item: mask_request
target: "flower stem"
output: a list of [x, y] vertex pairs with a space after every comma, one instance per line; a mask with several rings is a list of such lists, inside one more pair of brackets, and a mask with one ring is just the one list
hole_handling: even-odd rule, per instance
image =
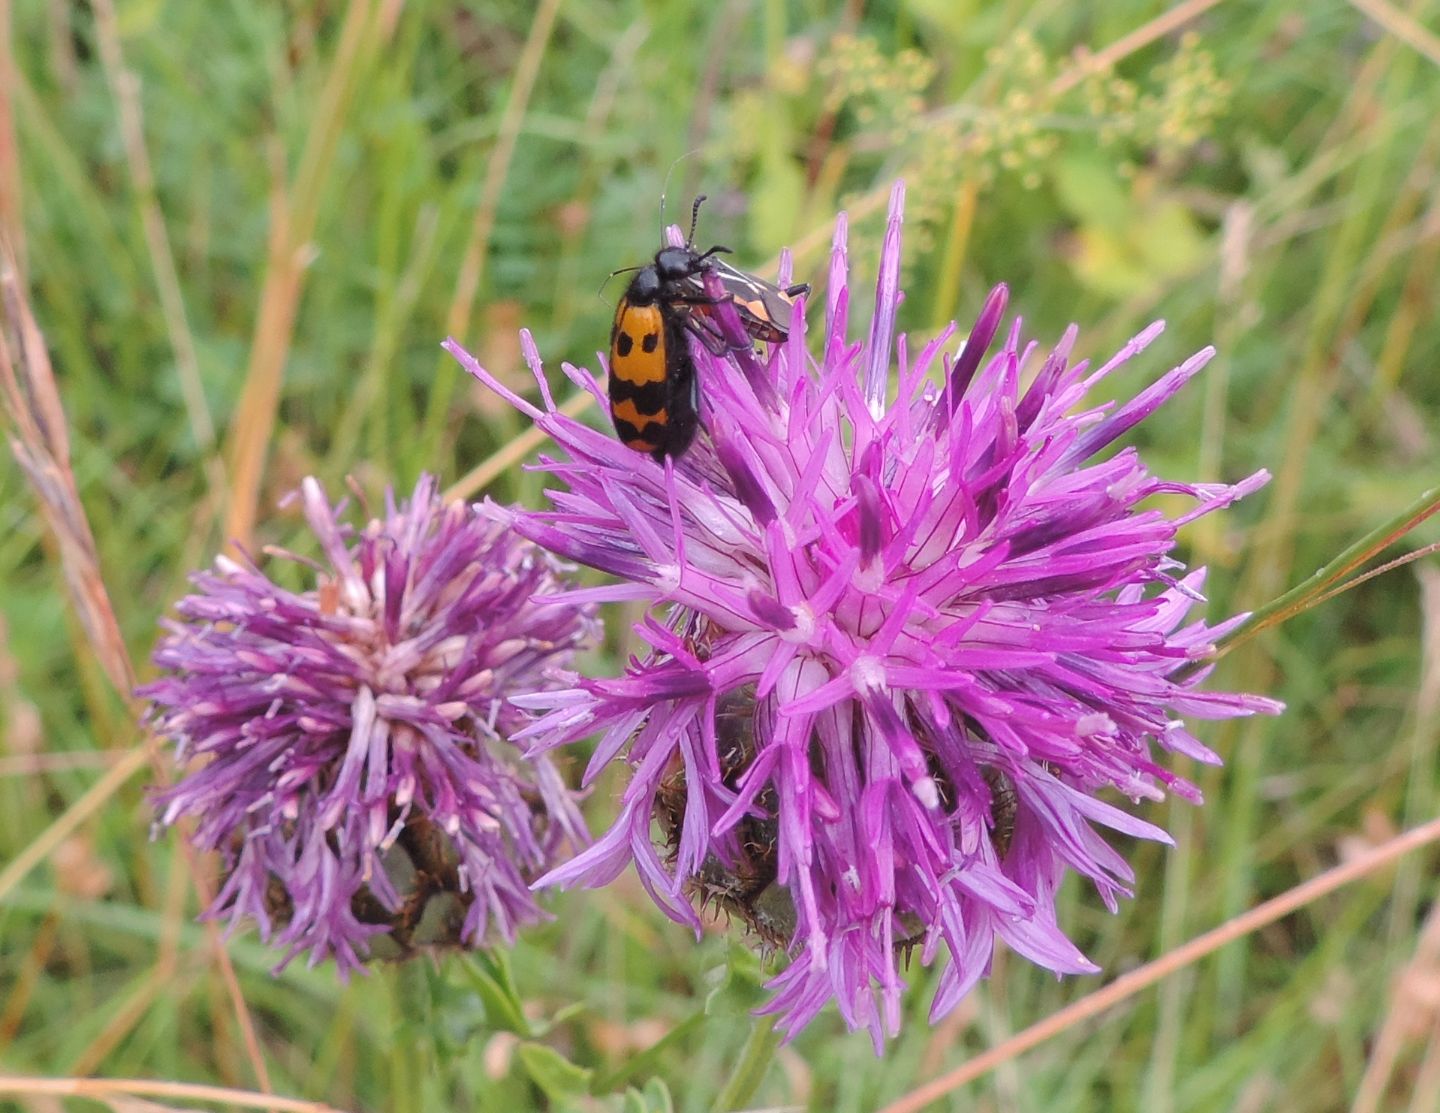
[[425, 1106], [425, 1080], [434, 1077], [434, 1047], [428, 1022], [432, 1012], [432, 998], [423, 962], [398, 963], [389, 973], [393, 1039], [389, 1055], [390, 1107], [395, 1113], [423, 1113]]
[[1432, 488], [1422, 493], [1398, 514], [1360, 538], [1304, 581], [1255, 611], [1245, 623], [1220, 642], [1218, 648], [1220, 653], [1228, 652], [1268, 627], [1281, 623], [1347, 588], [1362, 582], [1366, 577], [1357, 577], [1336, 588], [1345, 577], [1440, 510], [1440, 488]]
[[712, 1113], [727, 1113], [747, 1105], [763, 1080], [782, 1040], [781, 1034], [776, 1031], [776, 1018], [772, 1015], [756, 1017], [738, 1062], [729, 1079], [712, 1104]]

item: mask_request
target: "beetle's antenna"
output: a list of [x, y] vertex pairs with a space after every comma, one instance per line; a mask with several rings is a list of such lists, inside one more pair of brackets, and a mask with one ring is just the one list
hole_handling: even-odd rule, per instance
[[602, 282], [601, 286], [597, 291], [597, 296], [603, 292], [605, 286], [610, 279], [620, 274], [636, 271], [642, 269], [640, 265], [617, 269], [611, 272], [607, 276]]
[[707, 199], [707, 195], [701, 194], [695, 198], [692, 209], [692, 218], [686, 244], [693, 247], [695, 231], [698, 221], [698, 213], [703, 202]]

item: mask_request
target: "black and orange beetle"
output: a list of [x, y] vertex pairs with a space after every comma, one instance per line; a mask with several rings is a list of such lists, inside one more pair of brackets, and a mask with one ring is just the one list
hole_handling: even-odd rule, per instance
[[[638, 268], [617, 306], [610, 341], [609, 400], [617, 435], [627, 447], [652, 454], [658, 460], [682, 455], [691, 444], [698, 427], [698, 381], [686, 334], [694, 335], [712, 354], [723, 354], [729, 347], [713, 317], [713, 307], [724, 300], [733, 304], [745, 330], [754, 339], [776, 344], [788, 337], [794, 299], [810, 290], [807, 283], [781, 288], [731, 266], [714, 257], [731, 249], [715, 245], [701, 254], [692, 244], [699, 210], [705, 198], [703, 194], [694, 201], [690, 231], [685, 246], [662, 246], [651, 263]], [[705, 275], [714, 273], [725, 293], [718, 299], [705, 290]]]

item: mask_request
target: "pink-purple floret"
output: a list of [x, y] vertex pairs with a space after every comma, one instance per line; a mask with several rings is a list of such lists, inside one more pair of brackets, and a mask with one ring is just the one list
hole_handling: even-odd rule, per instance
[[[316, 481], [306, 480], [301, 491], [304, 511], [323, 553], [318, 561], [288, 555], [312, 586], [300, 592], [285, 589], [249, 561], [218, 558], [212, 570], [196, 574], [153, 658], [165, 675], [140, 691], [151, 702], [154, 730], [175, 742], [184, 779], [155, 796], [163, 824], [192, 819], [196, 845], [223, 853], [225, 880], [205, 915], [237, 923], [248, 916], [289, 959], [306, 952], [312, 964], [332, 956], [343, 973], [361, 964], [380, 925], [359, 920], [353, 905], [360, 890], [392, 909], [400, 901], [381, 862], [403, 825], [417, 816], [433, 822], [452, 842], [469, 902], [461, 934], [466, 943], [514, 939], [517, 928], [544, 918], [529, 886], [566, 845], [589, 842], [573, 797], [548, 759], [527, 760], [506, 739], [525, 719], [504, 697], [541, 688], [599, 630], [592, 609], [535, 603], [562, 585], [557, 564], [480, 508], [440, 501], [433, 478], [422, 477], [407, 504], [388, 499], [384, 515], [357, 532], [345, 526]], [[277, 922], [274, 885], [281, 886], [286, 916]]]
[[[1067, 868], [1088, 878], [1109, 908], [1130, 891], [1134, 873], [1098, 830], [1169, 842], [1165, 831], [1100, 798], [1200, 797], [1159, 755], [1219, 761], [1180, 721], [1279, 711], [1264, 697], [1197, 690], [1214, 640], [1245, 616], [1213, 626], [1186, 617], [1202, 599], [1203, 574], [1170, 558], [1178, 527], [1260, 488], [1263, 470], [1235, 485], [1170, 483], [1150, 476], [1134, 448], [1091, 458], [1174, 395], [1213, 355], [1206, 348], [1123, 405], [1085, 401], [1100, 381], [1160, 334], [1153, 324], [1097, 371], [1072, 361], [1073, 325], [1047, 357], [1002, 322], [1009, 291], [997, 285], [957, 355], [953, 325], [916, 354], [896, 330], [903, 188], [894, 189], [868, 340], [848, 341], [849, 277], [844, 216], [837, 224], [826, 291], [821, 359], [809, 356], [802, 306], [789, 339], [758, 360], [728, 306], [717, 317], [738, 353], [720, 359], [692, 344], [702, 386], [703, 435], [684, 458], [661, 465], [557, 410], [531, 337], [521, 339], [542, 396], [538, 407], [508, 390], [453, 341], [446, 345], [467, 370], [537, 422], [561, 450], [540, 464], [558, 482], [548, 512], [504, 511], [511, 528], [558, 554], [614, 575], [621, 583], [555, 595], [555, 602], [643, 601], [651, 607], [635, 631], [650, 648], [621, 674], [522, 699], [540, 717], [520, 734], [540, 752], [599, 736], [585, 782], [621, 754], [632, 770], [615, 823], [595, 844], [542, 879], [542, 884], [602, 886], [631, 864], [666, 914], [699, 930], [685, 884], [707, 859], [734, 860], [734, 828], [769, 785], [778, 801], [778, 881], [792, 894], [797, 923], [767, 1010], [793, 1035], [833, 998], [848, 1026], [869, 1029], [877, 1046], [899, 1028], [907, 940], [927, 965], [949, 952], [935, 985], [931, 1019], [949, 1012], [989, 969], [995, 939], [1057, 974], [1096, 971], [1056, 923], [1055, 892]], [[759, 698], [757, 754], [736, 788], [722, 779], [714, 725], [717, 702], [742, 689]], [[688, 788], [681, 845], [667, 858], [651, 841], [657, 791], [679, 762]], [[994, 774], [1012, 781], [1018, 802], [1007, 846], [994, 836]], [[1188, 496], [1193, 507], [1175, 519], [1145, 501], [1158, 494]], [[568, 363], [564, 375], [604, 406], [602, 382]]]

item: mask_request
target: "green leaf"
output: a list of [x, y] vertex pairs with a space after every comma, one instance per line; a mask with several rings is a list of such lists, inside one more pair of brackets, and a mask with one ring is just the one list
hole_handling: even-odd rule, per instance
[[1092, 156], [1068, 154], [1057, 162], [1054, 175], [1055, 188], [1064, 207], [1089, 233], [1100, 230], [1121, 235], [1134, 218], [1135, 203], [1128, 187], [1123, 183], [1114, 164]]
[[592, 1071], [578, 1066], [547, 1045], [526, 1041], [517, 1048], [517, 1057], [534, 1083], [553, 1101], [564, 1101], [582, 1097], [589, 1092]]
[[611, 1091], [625, 1080], [639, 1073], [657, 1069], [660, 1060], [669, 1048], [689, 1036], [691, 1032], [703, 1025], [706, 1019], [706, 1013], [702, 1011], [693, 1014], [678, 1024], [648, 1048], [629, 1058], [608, 1074], [596, 1080], [592, 1093], [601, 1094]]
[[660, 1079], [651, 1079], [640, 1092], [632, 1088], [626, 1090], [618, 1102], [620, 1113], [674, 1113], [673, 1101], [667, 1086]]
[[647, 1113], [647, 1106], [643, 1095], [638, 1091], [627, 1088], [621, 1100], [621, 1107], [622, 1113]]
[[732, 942], [728, 950], [726, 964], [707, 973], [707, 980], [714, 986], [706, 996], [704, 1010], [707, 1016], [741, 1015], [758, 1006], [764, 998], [763, 983], [767, 976], [759, 956], [749, 948], [741, 944]]
[[791, 155], [795, 142], [787, 122], [773, 116], [766, 116], [759, 121], [761, 129], [760, 187], [753, 192], [750, 213], [750, 239], [768, 252], [786, 242], [796, 227], [806, 190], [803, 168]]
[[1081, 229], [1074, 237], [1070, 261], [1078, 279], [1091, 289], [1117, 299], [1122, 299], [1146, 287], [1151, 278], [1135, 257], [1125, 236], [1097, 227]]
[[588, 1011], [588, 1005], [583, 1002], [573, 1002], [560, 1008], [549, 1017], [534, 1021], [530, 1021], [531, 1035], [538, 1038], [544, 1036], [560, 1025], [568, 1021], [584, 1014]]
[[497, 1029], [512, 1032], [525, 1038], [532, 1038], [536, 1033], [524, 1013], [523, 1001], [515, 984], [507, 956], [501, 953], [476, 952], [462, 967], [468, 980], [481, 1000], [489, 1024]]
[[644, 1088], [643, 1092], [646, 1102], [646, 1109], [655, 1113], [674, 1113], [674, 1106], [668, 1086], [661, 1079], [651, 1079]]
[[903, 6], [919, 19], [934, 29], [943, 32], [950, 46], [977, 42], [977, 22], [983, 21], [990, 33], [983, 36], [983, 41], [990, 41], [999, 25], [998, 10], [979, 5], [972, 0], [911, 0]]
[[1174, 199], [1160, 198], [1145, 206], [1131, 206], [1129, 223], [1120, 230], [1090, 224], [1075, 235], [1071, 263], [1078, 277], [1089, 287], [1108, 296], [1122, 299], [1153, 288], [1158, 281], [1188, 274], [1201, 264], [1209, 251], [1207, 237], [1188, 208]]
[[1207, 238], [1188, 208], [1176, 200], [1162, 200], [1144, 212], [1135, 229], [1134, 245], [1145, 266], [1156, 276], [1182, 275], [1194, 269], [1208, 253]]

